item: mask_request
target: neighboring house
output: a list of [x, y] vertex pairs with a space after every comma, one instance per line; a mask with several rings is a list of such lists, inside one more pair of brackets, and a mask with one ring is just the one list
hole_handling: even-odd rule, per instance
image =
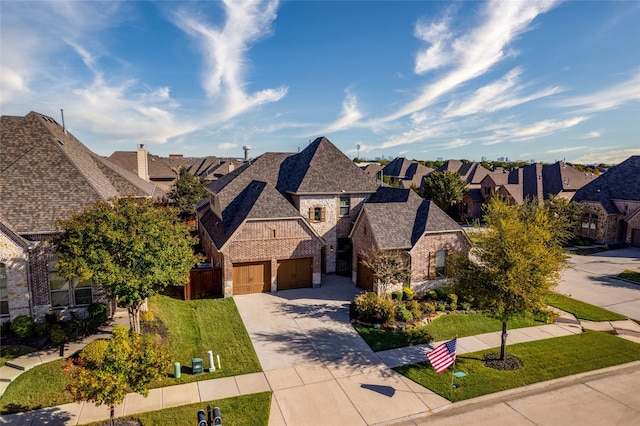
[[159, 191], [157, 187], [92, 152], [52, 118], [32, 111], [24, 117], [1, 116], [0, 162], [0, 272], [0, 283], [7, 290], [0, 290], [3, 320], [23, 314], [29, 314], [38, 319], [51, 310], [58, 310], [62, 313], [85, 308], [93, 301], [105, 300], [104, 292], [93, 283], [62, 279], [54, 268], [56, 257], [47, 239], [59, 231], [56, 222], [93, 205], [96, 201], [125, 196], [152, 197]]
[[159, 156], [150, 154], [141, 143], [136, 152], [130, 151], [117, 151], [107, 158], [111, 162], [137, 175], [141, 178], [158, 186], [166, 193], [170, 190], [178, 174]]
[[374, 277], [361, 261], [373, 250], [393, 251], [397, 252], [408, 260], [410, 271], [410, 285], [418, 294], [443, 284], [447, 277], [446, 258], [451, 253], [467, 253], [471, 245], [461, 227], [434, 203], [428, 200], [424, 200], [411, 189], [380, 187], [377, 192], [364, 203], [350, 236], [353, 242], [353, 269], [352, 280], [361, 289], [379, 291]]
[[434, 171], [434, 170], [414, 161], [407, 160], [406, 158], [398, 157], [385, 166], [382, 170], [382, 175], [389, 178], [392, 185], [403, 188], [414, 188], [419, 189], [424, 178]]
[[233, 158], [219, 158], [214, 156], [200, 157], [184, 157], [181, 155], [172, 154], [169, 158], [163, 158], [163, 161], [175, 171], [182, 167], [186, 168], [188, 172], [197, 177], [210, 181], [216, 180], [242, 166], [243, 162]]
[[536, 163], [509, 170], [500, 169], [487, 173], [480, 183], [480, 192], [484, 202], [488, 202], [494, 195], [500, 195], [520, 205], [526, 198], [535, 199], [541, 203], [552, 196], [556, 196], [571, 201], [579, 188], [595, 180], [597, 176], [592, 173], [580, 171], [562, 162], [557, 162], [549, 165]]
[[625, 243], [635, 247], [640, 247], [640, 156], [632, 156], [576, 191], [572, 201], [580, 202], [583, 207], [583, 215], [578, 233], [583, 237], [591, 238], [597, 242], [606, 244], [619, 243]]
[[383, 168], [382, 164], [376, 163], [357, 163], [358, 165], [367, 175], [372, 176], [380, 181], [382, 178], [380, 171], [381, 172]]
[[364, 201], [374, 193], [380, 184], [375, 178], [367, 175], [326, 138], [318, 138], [299, 153], [266, 153], [208, 185], [209, 198], [196, 205], [201, 241], [213, 265], [222, 269], [225, 296], [246, 292], [275, 291], [289, 288], [319, 286], [322, 273], [336, 273], [351, 277], [352, 253], [349, 233]]

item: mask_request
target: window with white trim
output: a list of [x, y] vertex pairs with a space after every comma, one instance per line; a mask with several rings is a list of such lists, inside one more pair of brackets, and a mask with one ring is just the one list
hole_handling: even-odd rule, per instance
[[68, 279], [60, 275], [55, 267], [57, 260], [51, 260], [47, 262], [49, 287], [51, 299], [51, 306], [54, 308], [59, 308], [71, 306], [80, 306], [89, 305], [92, 301], [92, 280]]
[[441, 251], [436, 251], [435, 256], [435, 273], [436, 277], [442, 277], [446, 276], [446, 258], [447, 252], [444, 250], [439, 250]]
[[345, 216], [349, 215], [350, 209], [350, 197], [348, 196], [341, 196], [340, 199], [340, 210], [339, 212], [340, 216]]

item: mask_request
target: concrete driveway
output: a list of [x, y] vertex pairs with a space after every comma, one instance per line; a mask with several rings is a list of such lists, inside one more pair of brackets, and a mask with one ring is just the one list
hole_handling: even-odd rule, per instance
[[447, 400], [389, 369], [358, 335], [349, 322], [349, 305], [358, 291], [346, 277], [326, 276], [320, 289], [289, 290], [273, 294], [269, 293], [234, 296], [235, 300], [273, 393], [269, 425], [325, 425], [329, 424], [370, 425], [410, 418], [450, 404]]
[[640, 248], [626, 248], [626, 249], [612, 250], [587, 256], [581, 256], [575, 255], [570, 258], [572, 265], [563, 272], [562, 279], [556, 291], [563, 294], [569, 295], [574, 298], [609, 310], [626, 316], [640, 322], [640, 284], [629, 283], [614, 277], [625, 269], [640, 271]]

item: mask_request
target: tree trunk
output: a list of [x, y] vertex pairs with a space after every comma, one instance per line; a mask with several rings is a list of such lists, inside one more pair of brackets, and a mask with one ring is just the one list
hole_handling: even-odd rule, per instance
[[128, 312], [130, 325], [130, 329], [134, 330], [136, 333], [140, 334], [140, 310], [143, 303], [137, 303], [132, 306], [128, 308]]
[[115, 426], [115, 407], [114, 405], [110, 405], [110, 426]]
[[507, 331], [507, 321], [503, 321], [502, 324], [501, 345], [501, 347], [500, 360], [504, 361], [506, 358], [506, 351]]

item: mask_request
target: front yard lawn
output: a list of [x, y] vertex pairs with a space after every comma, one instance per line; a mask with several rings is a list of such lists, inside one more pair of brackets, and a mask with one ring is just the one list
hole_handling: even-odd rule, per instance
[[627, 318], [621, 315], [593, 305], [573, 299], [567, 296], [554, 292], [550, 292], [545, 296], [546, 303], [564, 311], [573, 314], [577, 318], [592, 321], [607, 321], [626, 320]]
[[[168, 425], [175, 426], [191, 426], [196, 424], [196, 415], [199, 410], [206, 410], [207, 405], [220, 408], [222, 424], [238, 426], [266, 426], [268, 423], [271, 399], [271, 392], [264, 392], [255, 394], [193, 404], [133, 415], [125, 417], [138, 420], [142, 426]], [[94, 426], [105, 425], [105, 422], [97, 422], [89, 425]]]
[[[149, 300], [149, 308], [167, 329], [163, 342], [170, 354], [172, 365], [166, 377], [156, 382], [152, 383], [152, 387], [159, 387], [202, 380], [245, 374], [262, 371], [257, 356], [232, 298], [218, 299], [206, 299], [187, 301], [178, 300], [163, 296], [155, 296]], [[214, 372], [196, 376], [189, 374], [193, 358], [203, 358], [205, 371], [208, 367], [207, 350], [212, 350], [215, 357], [220, 354], [222, 369]], [[180, 379], [173, 379], [173, 364], [176, 360], [182, 367], [182, 375]]]
[[629, 270], [624, 270], [623, 272], [618, 275], [618, 277], [624, 279], [638, 283], [640, 283], [640, 272]]
[[438, 376], [428, 362], [399, 367], [395, 370], [425, 387], [454, 402], [557, 378], [630, 362], [640, 360], [640, 345], [607, 333], [599, 332], [586, 332], [581, 334], [511, 345], [507, 347], [507, 354], [518, 357], [525, 364], [522, 369], [514, 371], [501, 371], [485, 367], [481, 360], [486, 353], [500, 351], [496, 348], [457, 356], [455, 371], [462, 371], [467, 373], [466, 377], [454, 379], [459, 388], [452, 388], [452, 373], [451, 369]]
[[[245, 374], [262, 371], [258, 360], [246, 330], [232, 298], [222, 299], [206, 299], [190, 301], [182, 301], [163, 296], [157, 296], [149, 299], [149, 307], [161, 324], [156, 324], [155, 330], [163, 337], [163, 344], [169, 352], [172, 364], [165, 377], [151, 383], [148, 388], [155, 388], [196, 381]], [[70, 396], [64, 389], [68, 379], [62, 371], [66, 360], [60, 360], [37, 366], [19, 376], [8, 387], [0, 401], [0, 412], [5, 413], [19, 412], [58, 405], [71, 402]], [[195, 376], [190, 374], [192, 358], [203, 358], [204, 368], [208, 369], [207, 350], [213, 350], [214, 356], [220, 354], [222, 368], [212, 373], [206, 373]], [[173, 378], [173, 364], [176, 360], [181, 363], [182, 373], [180, 380]]]
[[[486, 333], [501, 330], [502, 325], [500, 321], [479, 313], [468, 313], [464, 314], [451, 314], [443, 315], [423, 326], [406, 330], [376, 329], [358, 324], [354, 324], [355, 328], [371, 348], [376, 352], [391, 349], [451, 339], [457, 335], [461, 337]], [[509, 329], [521, 328], [532, 326], [543, 325], [544, 323], [527, 318], [521, 318], [509, 322]]]

